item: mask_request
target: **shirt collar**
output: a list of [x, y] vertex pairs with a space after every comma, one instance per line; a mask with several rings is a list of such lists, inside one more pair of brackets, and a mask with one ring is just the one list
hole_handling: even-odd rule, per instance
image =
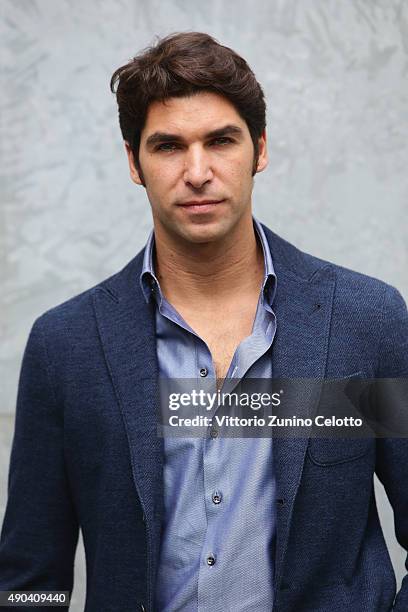
[[253, 216], [253, 223], [263, 250], [264, 260], [264, 279], [262, 285], [263, 294], [268, 304], [271, 306], [275, 297], [277, 281], [276, 275], [274, 269], [271, 251], [264, 231], [260, 222]]
[[[268, 304], [271, 305], [275, 296], [277, 279], [274, 269], [270, 248], [261, 224], [254, 216], [253, 219], [254, 226], [262, 248], [264, 259], [264, 277], [262, 285], [262, 290]], [[153, 258], [155, 241], [153, 229], [149, 236], [145, 247], [142, 270], [140, 277], [140, 284], [147, 303], [149, 302], [156, 288], [161, 296], [161, 291], [159, 282], [155, 275]]]
[[156, 287], [161, 288], [155, 275], [154, 268], [153, 257], [155, 241], [154, 232], [152, 229], [148, 238], [145, 248], [142, 269], [140, 277], [140, 283], [146, 302], [149, 302]]

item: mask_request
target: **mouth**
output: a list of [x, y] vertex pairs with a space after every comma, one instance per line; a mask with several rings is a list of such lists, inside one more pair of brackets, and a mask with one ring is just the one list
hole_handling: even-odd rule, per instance
[[204, 213], [208, 212], [213, 211], [216, 207], [224, 202], [224, 200], [193, 200], [178, 204], [178, 206], [190, 212], [197, 212]]

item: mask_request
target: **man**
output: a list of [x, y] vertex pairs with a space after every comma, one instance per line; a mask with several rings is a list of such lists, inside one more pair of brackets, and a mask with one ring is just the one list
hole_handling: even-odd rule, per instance
[[152, 209], [154, 228], [145, 248], [118, 274], [40, 316], [31, 330], [22, 365], [10, 468], [9, 495], [0, 544], [0, 590], [71, 590], [79, 526], [82, 530], [87, 562], [87, 612], [184, 611], [276, 611], [280, 612], [407, 611], [408, 587], [406, 580], [395, 599], [395, 578], [378, 519], [373, 488], [374, 471], [383, 482], [393, 507], [398, 541], [408, 549], [408, 491], [406, 475], [408, 447], [404, 439], [327, 440], [319, 438], [222, 438], [213, 427], [205, 438], [159, 437], [157, 428], [156, 397], [159, 379], [188, 378], [218, 381], [279, 378], [404, 377], [408, 374], [408, 314], [399, 291], [383, 283], [303, 253], [252, 218], [251, 199], [254, 175], [267, 167], [265, 105], [262, 90], [244, 59], [205, 34], [189, 32], [165, 37], [114, 73], [110, 86], [117, 84], [118, 113], [133, 182], [144, 187]]

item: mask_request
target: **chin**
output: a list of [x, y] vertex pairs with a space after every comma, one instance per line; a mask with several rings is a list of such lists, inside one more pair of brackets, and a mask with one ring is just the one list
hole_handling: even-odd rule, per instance
[[209, 225], [201, 224], [191, 225], [177, 228], [177, 234], [185, 240], [194, 244], [201, 244], [215, 242], [223, 239], [228, 233], [230, 228], [229, 227], [219, 223], [207, 224]]

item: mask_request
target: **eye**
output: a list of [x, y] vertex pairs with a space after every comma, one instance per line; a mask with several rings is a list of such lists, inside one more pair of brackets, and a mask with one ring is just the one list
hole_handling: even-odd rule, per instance
[[213, 143], [218, 144], [224, 145], [233, 142], [231, 138], [227, 137], [221, 137], [214, 139]]
[[176, 144], [174, 143], [160, 143], [156, 148], [156, 150], [163, 151], [172, 151], [176, 148]]

